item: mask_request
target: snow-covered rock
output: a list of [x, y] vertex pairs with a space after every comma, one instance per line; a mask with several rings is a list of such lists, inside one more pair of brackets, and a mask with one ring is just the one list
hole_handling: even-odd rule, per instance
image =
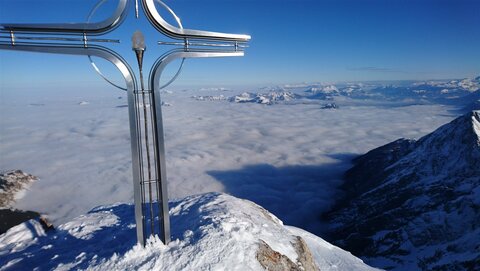
[[30, 174], [28, 174], [20, 170], [8, 170], [0, 173], [0, 234], [2, 234], [12, 227], [30, 219], [40, 216], [37, 212], [20, 210], [13, 208], [16, 201], [24, 196], [26, 191], [32, 183], [38, 180], [38, 178]]
[[261, 207], [249, 201], [218, 193], [209, 193], [171, 202], [170, 209], [172, 232], [172, 242], [166, 246], [156, 238], [150, 238], [144, 248], [135, 244], [136, 237], [132, 204], [120, 204], [99, 207], [86, 214], [58, 227], [56, 231], [45, 233], [37, 221], [31, 220], [11, 229], [0, 237], [0, 270], [31, 270], [37, 268], [41, 270], [67, 270], [71, 269], [108, 270], [262, 270], [268, 268], [275, 270], [351, 270], [374, 270], [349, 253], [328, 243], [320, 238], [301, 229], [284, 226], [280, 220]]
[[231, 102], [240, 103], [256, 103], [270, 105], [275, 104], [279, 102], [287, 102], [299, 98], [299, 95], [289, 92], [275, 92], [273, 91], [268, 93], [251, 93], [245, 92], [239, 95], [234, 96], [227, 99]]
[[332, 224], [332, 242], [363, 258], [371, 265], [394, 270], [480, 270], [480, 111], [473, 111], [456, 119], [417, 141], [401, 139], [371, 151], [355, 160], [355, 166], [347, 172], [344, 187], [346, 195], [327, 216]]
[[465, 78], [467, 79], [444, 81], [439, 80], [435, 81], [421, 81], [406, 85], [402, 84], [395, 86], [396, 85], [391, 85], [375, 88], [369, 91], [370, 94], [376, 94], [378, 98], [393, 100], [414, 100], [420, 103], [431, 102], [445, 104], [456, 104], [463, 107], [473, 92], [480, 90], [480, 83], [477, 79]]
[[473, 92], [479, 89], [480, 89], [480, 80], [478, 80], [478, 77], [474, 79], [467, 78], [462, 80], [457, 84], [462, 88], [465, 89], [471, 92]]
[[0, 208], [5, 207], [11, 207], [11, 204], [15, 202], [15, 200], [21, 198], [24, 194], [24, 190], [28, 188], [34, 181], [38, 180], [38, 178], [30, 174], [28, 174], [20, 170], [8, 170], [0, 173]]
[[480, 89], [480, 79], [479, 81], [480, 75], [479, 77], [473, 78], [466, 78], [458, 80], [442, 81], [443, 80], [431, 81], [422, 81], [413, 83], [412, 86], [425, 86], [443, 88], [448, 90], [451, 89], [460, 89], [465, 90], [471, 92], [473, 92], [479, 89]]
[[335, 85], [332, 84], [330, 85], [316, 86], [308, 88], [308, 89], [304, 91], [307, 93], [316, 94], [320, 93], [333, 95], [331, 94], [339, 94], [339, 90], [338, 89]]
[[191, 97], [191, 98], [196, 100], [199, 101], [219, 101], [228, 100], [226, 99], [228, 98], [223, 95], [213, 96], [208, 96], [196, 95]]

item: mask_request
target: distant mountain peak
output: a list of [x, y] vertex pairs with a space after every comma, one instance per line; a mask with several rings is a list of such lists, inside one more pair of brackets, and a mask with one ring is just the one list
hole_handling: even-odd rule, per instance
[[405, 175], [407, 171], [418, 174], [422, 173], [426, 176], [441, 174], [441, 173], [450, 174], [457, 172], [464, 171], [468, 168], [474, 170], [477, 165], [480, 170], [480, 151], [479, 138], [480, 134], [479, 127], [479, 111], [473, 111], [456, 119], [449, 123], [442, 126], [430, 134], [423, 137], [415, 143], [415, 149], [397, 162], [388, 168], [401, 167], [409, 167], [400, 173]]
[[332, 241], [364, 259], [371, 265], [394, 270], [453, 270], [479, 270], [474, 267], [480, 267], [480, 247], [478, 241], [480, 228], [480, 111], [471, 111], [416, 141], [401, 139], [371, 151], [354, 160], [355, 166], [346, 173], [344, 188], [347, 196], [326, 216], [332, 223]]

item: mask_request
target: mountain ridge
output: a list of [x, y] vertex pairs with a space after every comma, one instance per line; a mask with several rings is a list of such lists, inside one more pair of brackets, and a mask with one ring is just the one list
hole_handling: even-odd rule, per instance
[[[325, 217], [332, 223], [330, 240], [364, 259], [371, 265], [388, 269], [401, 270], [407, 268], [411, 270], [449, 270], [453, 265], [465, 268], [457, 270], [470, 270], [469, 265], [480, 267], [480, 250], [480, 246], [476, 245], [480, 231], [480, 144], [480, 111], [473, 111], [458, 118], [416, 141], [404, 139], [398, 140], [373, 150], [355, 159], [353, 168], [346, 172], [343, 188], [346, 195]], [[466, 235], [478, 236], [463, 241]]]
[[332, 245], [320, 238], [301, 229], [284, 225], [278, 218], [253, 202], [220, 193], [208, 193], [170, 201], [170, 215], [172, 227], [172, 242], [165, 246], [157, 237], [148, 238], [145, 248], [136, 243], [136, 239], [133, 204], [120, 203], [107, 206], [100, 206], [85, 214], [57, 227], [55, 231], [45, 232], [37, 220], [30, 220], [12, 228], [0, 237], [0, 270], [31, 270], [36, 268], [50, 270], [84, 270], [228, 270], [289, 270], [378, 270], [365, 264], [350, 253]]

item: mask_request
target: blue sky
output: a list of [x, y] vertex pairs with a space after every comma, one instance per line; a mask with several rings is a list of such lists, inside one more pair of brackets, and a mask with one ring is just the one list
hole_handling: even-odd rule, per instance
[[[188, 61], [182, 74], [175, 87], [218, 85], [233, 86], [281, 84], [287, 83], [415, 79], [459, 78], [480, 75], [480, 1], [421, 1], [395, 0], [375, 1], [239, 0], [166, 0], [167, 4], [177, 12], [186, 28], [252, 34], [252, 40], [244, 58], [206, 59]], [[72, 81], [78, 86], [103, 86], [84, 58], [0, 51], [0, 88], [26, 88], [40, 85], [53, 87], [65, 85]], [[0, 0], [0, 22], [20, 22], [83, 21], [95, 1], [74, 0], [68, 1]], [[129, 38], [135, 29], [140, 29], [147, 34], [146, 69], [163, 51], [154, 42], [165, 39], [153, 30], [145, 19], [134, 20], [132, 9], [124, 25], [107, 36], [122, 39], [122, 44], [109, 46], [127, 58], [134, 65]], [[116, 81], [121, 82], [117, 73], [105, 65], [105, 69]], [[99, 11], [96, 17], [100, 18], [106, 14], [112, 2]]]

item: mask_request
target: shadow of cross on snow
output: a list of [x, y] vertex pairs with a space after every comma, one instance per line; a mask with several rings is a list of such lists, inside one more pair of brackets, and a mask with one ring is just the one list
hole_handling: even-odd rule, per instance
[[[11, 229], [4, 235], [0, 236], [0, 270], [32, 270], [37, 267], [41, 270], [51, 270], [55, 269], [68, 270], [86, 269], [116, 257], [125, 257], [126, 253], [133, 250], [139, 249], [135, 235], [134, 206], [131, 202], [106, 206], [102, 206], [95, 208], [86, 214], [78, 217], [69, 222], [61, 225], [53, 231], [45, 232], [39, 222], [32, 219]], [[215, 200], [220, 195], [212, 193], [204, 196], [193, 204], [188, 205], [188, 200], [169, 201], [169, 210], [188, 209], [188, 213], [172, 213], [173, 232], [171, 236], [173, 240], [183, 240], [187, 238], [194, 243], [201, 237], [197, 234], [186, 237], [186, 233], [194, 232], [210, 221], [203, 221], [200, 208], [207, 203]], [[188, 206], [182, 206], [186, 202]]]
[[258, 204], [274, 214], [287, 225], [299, 227], [318, 235], [323, 233], [321, 214], [330, 208], [341, 192], [338, 187], [341, 186], [343, 173], [351, 166], [350, 160], [354, 155], [348, 154], [329, 155], [339, 162], [315, 166], [307, 165], [298, 165], [278, 167], [267, 164], [248, 165], [240, 169], [223, 171], [212, 171], [206, 172], [225, 186], [225, 191], [234, 196], [250, 200]]
[[115, 254], [123, 255], [136, 244], [135, 231], [134, 208], [132, 204], [118, 204], [120, 205], [102, 207], [94, 209], [87, 214], [62, 225], [57, 229], [45, 233], [37, 220], [30, 220], [10, 229], [3, 237], [17, 240], [2, 240], [0, 251], [9, 253], [0, 256], [0, 266], [4, 270], [32, 270], [38, 266], [41, 270], [51, 270], [61, 267], [68, 269], [86, 269], [92, 260], [100, 261], [111, 257]]

